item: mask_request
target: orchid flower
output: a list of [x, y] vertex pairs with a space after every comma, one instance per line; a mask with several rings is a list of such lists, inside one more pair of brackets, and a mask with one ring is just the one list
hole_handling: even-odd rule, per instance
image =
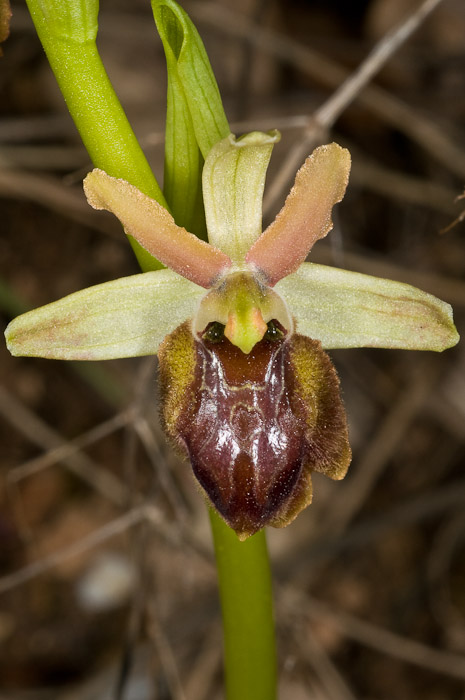
[[338, 378], [325, 349], [369, 346], [441, 351], [459, 342], [449, 304], [406, 284], [305, 262], [311, 247], [332, 229], [331, 208], [344, 197], [350, 170], [350, 152], [334, 143], [317, 148], [297, 173], [295, 183], [275, 221], [262, 233], [262, 201], [266, 170], [278, 132], [254, 132], [237, 139], [232, 134], [211, 148], [203, 169], [203, 192], [209, 244], [177, 225], [168, 211], [130, 184], [96, 169], [85, 178], [84, 189], [92, 207], [110, 211], [119, 218], [128, 234], [169, 268], [127, 277], [86, 289], [16, 318], [6, 329], [7, 344], [12, 354], [76, 360], [96, 360], [159, 354], [163, 422], [167, 435], [190, 460], [201, 490], [242, 540], [267, 525], [284, 527], [312, 500], [311, 473], [316, 470], [338, 480], [345, 475], [351, 458], [345, 414], [340, 395]]

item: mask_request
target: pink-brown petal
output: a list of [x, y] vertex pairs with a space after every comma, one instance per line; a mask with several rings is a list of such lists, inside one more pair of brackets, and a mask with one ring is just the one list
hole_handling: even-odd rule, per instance
[[220, 250], [206, 243], [177, 225], [169, 212], [157, 202], [124, 180], [115, 178], [98, 169], [94, 169], [84, 180], [84, 189], [90, 205], [96, 209], [104, 209], [116, 215], [123, 225], [126, 232], [138, 241], [142, 247], [157, 258], [164, 264], [185, 278], [204, 288], [209, 288], [213, 283], [231, 264], [230, 258]]
[[293, 186], [283, 207], [272, 224], [263, 233], [251, 247], [246, 256], [246, 261], [256, 267], [265, 275], [268, 284], [272, 286], [284, 277], [295, 271], [305, 259], [316, 241], [325, 236], [332, 229], [331, 213], [332, 207], [343, 198], [347, 185], [351, 163], [349, 151], [333, 143], [318, 148], [310, 155], [298, 172]]
[[339, 394], [339, 382], [329, 359], [317, 341], [294, 335], [289, 339], [270, 340], [264, 337], [247, 356], [225, 338], [218, 342], [193, 339], [189, 325], [184, 323], [165, 340], [159, 351], [164, 423], [169, 436], [187, 452], [196, 477], [212, 504], [242, 540], [268, 525], [284, 527], [311, 501], [311, 471], [323, 471], [333, 478], [341, 478], [350, 460], [344, 409]]

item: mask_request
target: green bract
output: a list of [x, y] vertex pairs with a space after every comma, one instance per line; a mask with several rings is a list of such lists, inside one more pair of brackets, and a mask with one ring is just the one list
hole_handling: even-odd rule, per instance
[[172, 0], [153, 0], [152, 5], [155, 22], [164, 47], [167, 65], [167, 105], [165, 145], [164, 194], [177, 223], [206, 237], [201, 187], [201, 173], [204, 158], [214, 144], [227, 136], [229, 128], [222, 104], [217, 84], [202, 42], [194, 25], [182, 8]]
[[[218, 87], [203, 44], [195, 27], [185, 11], [174, 0], [152, 0], [152, 7], [155, 21], [164, 46], [170, 81], [177, 86], [178, 99], [183, 99], [190, 117], [196, 140], [204, 159], [215, 144], [229, 134], [229, 126], [224, 112]], [[179, 106], [179, 101], [172, 105]]]
[[294, 323], [299, 333], [320, 341], [325, 349], [368, 346], [441, 351], [459, 342], [450, 306], [429, 294], [405, 284], [303, 262], [314, 243], [331, 229], [331, 207], [343, 197], [350, 168], [350, 153], [335, 143], [316, 149], [297, 173], [295, 185], [276, 219], [262, 235], [259, 226], [264, 180], [270, 152], [278, 136], [256, 132], [237, 140], [231, 135], [214, 146], [207, 158], [203, 174], [206, 218], [213, 245], [203, 242], [179, 226], [162, 206], [124, 181], [96, 169], [87, 176], [84, 184], [88, 200], [95, 208], [111, 210], [142, 247], [172, 269], [134, 276], [93, 287], [16, 318], [5, 331], [11, 354], [66, 359], [102, 359], [155, 354], [162, 339], [188, 318], [193, 320], [193, 332], [198, 335], [212, 322], [223, 323], [228, 339], [247, 354], [263, 336], [269, 319], [275, 319], [292, 334]]

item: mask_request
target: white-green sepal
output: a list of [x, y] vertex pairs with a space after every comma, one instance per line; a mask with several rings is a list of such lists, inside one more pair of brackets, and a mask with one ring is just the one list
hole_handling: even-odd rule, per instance
[[5, 332], [8, 348], [13, 355], [70, 360], [102, 360], [155, 354], [161, 341], [179, 325], [194, 315], [201, 297], [206, 293], [204, 289], [169, 270], [160, 270], [119, 279], [82, 290], [52, 303], [21, 315], [11, 322]]
[[273, 131], [268, 133], [252, 132], [238, 139], [232, 134], [215, 145], [209, 153], [204, 164], [202, 184], [209, 243], [225, 252], [235, 263], [242, 263], [248, 250], [262, 233], [262, 202], [266, 173], [273, 146], [280, 138], [279, 132]]
[[455, 345], [460, 338], [454, 325], [450, 305], [429, 294], [407, 284], [316, 264], [303, 263], [299, 270], [278, 282], [274, 288], [285, 298], [291, 313], [296, 320], [296, 332], [321, 341], [325, 349], [368, 347], [442, 351]]

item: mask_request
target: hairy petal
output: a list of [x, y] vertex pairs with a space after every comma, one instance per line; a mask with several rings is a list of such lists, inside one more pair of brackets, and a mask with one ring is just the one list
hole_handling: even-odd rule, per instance
[[280, 138], [279, 132], [273, 131], [268, 133], [252, 132], [238, 139], [232, 134], [215, 145], [208, 154], [203, 171], [203, 193], [209, 241], [228, 255], [234, 262], [242, 263], [249, 248], [262, 233], [262, 202], [266, 173], [273, 146]]
[[254, 244], [246, 255], [246, 261], [257, 267], [266, 277], [268, 283], [272, 286], [285, 276], [295, 271], [305, 259], [316, 241], [324, 237], [332, 229], [331, 211], [333, 206], [343, 198], [348, 180], [351, 161], [349, 151], [333, 143], [318, 148], [310, 155], [297, 173], [294, 185], [290, 192], [282, 209], [274, 221]]
[[96, 209], [103, 209], [111, 212], [119, 218], [127, 233], [137, 240], [145, 249], [174, 271], [198, 285], [207, 288], [232, 264], [230, 258], [219, 250], [207, 244], [177, 225], [168, 211], [154, 200], [144, 194], [124, 180], [111, 177], [101, 170], [95, 169], [84, 179], [84, 189], [90, 205]]
[[298, 332], [321, 341], [324, 348], [373, 347], [441, 351], [454, 346], [460, 339], [453, 323], [451, 306], [429, 294], [407, 284], [316, 264], [304, 263], [297, 272], [280, 281], [276, 286], [276, 290], [286, 300], [289, 310], [296, 320]]
[[289, 364], [292, 368], [292, 387], [291, 400], [294, 416], [298, 417], [305, 427], [302, 443], [303, 448], [301, 473], [289, 497], [276, 512], [270, 522], [273, 527], [283, 527], [290, 523], [311, 501], [312, 496], [311, 475], [313, 471], [320, 472], [333, 479], [340, 480], [346, 475], [352, 456], [348, 436], [347, 419], [339, 391], [339, 379], [328, 355], [324, 353], [319, 342], [298, 334], [294, 334], [289, 344]]
[[72, 360], [99, 360], [155, 354], [163, 338], [192, 315], [205, 291], [201, 288], [168, 269], [123, 278], [86, 289], [19, 316], [10, 323], [5, 332], [8, 348], [13, 355]]

